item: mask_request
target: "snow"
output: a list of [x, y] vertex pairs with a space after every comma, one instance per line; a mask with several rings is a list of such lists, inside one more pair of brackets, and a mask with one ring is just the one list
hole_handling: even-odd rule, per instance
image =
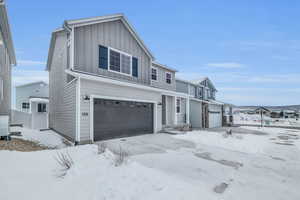
[[66, 144], [67, 140], [58, 134], [51, 130], [40, 131], [38, 130], [30, 129], [23, 127], [11, 127], [10, 130], [12, 132], [21, 132], [22, 136], [20, 137], [16, 136], [12, 136], [14, 137], [32, 141], [36, 142], [41, 145], [44, 146], [51, 148], [63, 148], [67, 146]]
[[[224, 137], [224, 132], [201, 131], [193, 131], [180, 135], [170, 135], [164, 134], [148, 135], [116, 140], [104, 141], [109, 148], [102, 154], [98, 154], [98, 145], [85, 145], [68, 147], [60, 149], [30, 152], [0, 151], [1, 164], [0, 169], [6, 173], [0, 173], [0, 199], [18, 200], [23, 199], [37, 200], [69, 199], [126, 200], [154, 199], [191, 200], [197, 199], [216, 200], [240, 200], [267, 199], [278, 200], [283, 199], [296, 200], [300, 199], [299, 185], [300, 181], [300, 145], [299, 141], [300, 131], [278, 128], [242, 127], [250, 131], [261, 131], [267, 133], [262, 135], [250, 134], [239, 134], [235, 133], [231, 136]], [[67, 153], [72, 157], [74, 164], [63, 179], [58, 177], [61, 168], [55, 159], [59, 152]], [[115, 155], [109, 150], [113, 146], [129, 147], [130, 155], [127, 162], [118, 167], [114, 165]], [[29, 133], [33, 130], [26, 130], [23, 137], [44, 143], [47, 142], [39, 136], [42, 132]], [[228, 187], [223, 189], [218, 189], [224, 185]], [[54, 133], [48, 132], [47, 138]], [[57, 140], [57, 146], [62, 142]], [[55, 142], [52, 137], [52, 146]], [[216, 194], [217, 190], [222, 192]]]

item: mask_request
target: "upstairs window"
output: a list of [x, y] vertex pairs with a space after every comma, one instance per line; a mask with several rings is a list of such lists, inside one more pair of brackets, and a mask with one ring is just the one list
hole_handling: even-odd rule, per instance
[[155, 68], [151, 68], [151, 78], [152, 80], [157, 81], [157, 69]]
[[172, 80], [172, 74], [167, 72], [166, 75], [166, 83], [171, 84]]
[[197, 88], [197, 95], [198, 97], [202, 97], [203, 93], [202, 95], [203, 91], [202, 93], [202, 88]]
[[39, 113], [46, 112], [46, 104], [44, 103], [38, 103], [38, 111]]
[[120, 53], [116, 52], [117, 51], [110, 50], [110, 70], [111, 70], [115, 71], [120, 72], [121, 67], [120, 66]]
[[108, 69], [108, 48], [100, 45], [99, 48], [99, 68], [106, 69]]
[[0, 100], [1, 102], [4, 98], [4, 82], [2, 78], [0, 76]]
[[177, 98], [176, 101], [176, 113], [181, 113], [181, 102], [180, 98]]

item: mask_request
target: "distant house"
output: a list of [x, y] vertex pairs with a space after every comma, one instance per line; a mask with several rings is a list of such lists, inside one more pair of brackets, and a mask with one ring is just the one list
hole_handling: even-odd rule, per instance
[[0, 136], [7, 136], [9, 130], [9, 126], [11, 111], [11, 71], [12, 65], [16, 65], [15, 51], [14, 50], [11, 33], [6, 9], [4, 0], [1, 0], [0, 3]]
[[48, 84], [42, 81], [38, 81], [40, 82], [35, 82], [22, 85], [16, 87], [16, 110], [13, 110], [12, 121], [17, 124], [23, 124], [23, 125], [33, 129], [44, 129], [48, 128], [49, 93], [49, 88]]

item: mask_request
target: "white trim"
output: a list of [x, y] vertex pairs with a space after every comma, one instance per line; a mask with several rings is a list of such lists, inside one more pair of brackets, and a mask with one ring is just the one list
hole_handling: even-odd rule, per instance
[[[119, 50], [112, 48], [108, 46], [107, 45], [108, 51], [108, 71], [115, 73], [116, 73], [128, 76], [133, 77], [132, 72], [132, 58], [133, 56], [129, 54]], [[114, 51], [120, 54], [120, 72], [113, 70], [110, 69], [110, 50]], [[130, 74], [129, 74], [122, 72], [122, 54], [126, 55], [126, 56], [130, 57]]]
[[189, 96], [186, 100], [186, 123], [189, 124], [190, 124], [190, 115], [189, 117], [190, 113], [190, 101]]
[[[158, 82], [158, 68], [153, 66], [151, 66], [151, 81], [156, 82]], [[156, 71], [156, 80], [153, 80], [152, 77], [152, 69], [155, 69]]]
[[71, 29], [71, 44], [70, 48], [71, 46], [70, 51], [71, 51], [70, 58], [70, 65], [71, 69], [74, 69], [75, 58], [74, 54], [75, 55], [74, 40], [75, 33], [74, 28], [73, 26]]
[[69, 70], [65, 70], [66, 73], [71, 75], [75, 77], [80, 77], [80, 78], [92, 81], [96, 81], [103, 82], [116, 85], [130, 87], [138, 89], [146, 90], [156, 92], [158, 92], [165, 95], [172, 96], [177, 96], [185, 98], [187, 98], [189, 95], [185, 93], [176, 92], [174, 91], [157, 88], [140, 84], [133, 83], [122, 81], [102, 76], [100, 76], [90, 73], [84, 72], [77, 70], [72, 70], [74, 71]]
[[90, 95], [90, 133], [90, 139], [93, 143], [94, 141], [94, 99], [106, 99], [111, 100], [130, 101], [137, 102], [152, 103], [153, 105], [153, 133], [155, 133], [158, 131], [157, 128], [157, 107], [157, 103], [156, 101], [144, 100], [128, 98], [118, 97], [111, 96], [95, 95]]
[[[171, 72], [165, 72], [165, 77], [164, 81], [165, 79], [165, 84], [167, 84], [172, 85], [173, 81], [173, 77]], [[167, 74], [170, 74], [171, 76], [171, 81], [169, 84], [167, 81]]]
[[173, 97], [174, 101], [173, 99], [174, 105], [174, 125], [177, 125], [177, 111], [176, 113], [177, 104], [176, 106], [177, 96], [175, 96]]
[[80, 124], [81, 120], [80, 117], [81, 117], [80, 113], [81, 113], [80, 109], [81, 99], [80, 83], [81, 81], [79, 76], [76, 86], [76, 141], [79, 142], [80, 142]]

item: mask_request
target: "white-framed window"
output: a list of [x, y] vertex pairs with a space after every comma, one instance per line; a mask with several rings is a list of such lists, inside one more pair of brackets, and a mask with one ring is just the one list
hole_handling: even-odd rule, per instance
[[176, 112], [177, 114], [181, 113], [181, 99], [180, 98], [176, 98]]
[[22, 109], [29, 109], [30, 108], [30, 104], [27, 102], [23, 102], [22, 105]]
[[203, 94], [202, 89], [201, 87], [197, 87], [197, 95], [198, 97], [202, 97]]
[[151, 80], [157, 81], [157, 68], [152, 67], [151, 70]]
[[109, 47], [109, 54], [108, 58], [109, 62], [109, 69], [107, 70], [127, 75], [132, 75], [132, 56], [128, 54], [115, 49]]
[[166, 72], [166, 83], [171, 84], [172, 82], [172, 74], [168, 72]]

